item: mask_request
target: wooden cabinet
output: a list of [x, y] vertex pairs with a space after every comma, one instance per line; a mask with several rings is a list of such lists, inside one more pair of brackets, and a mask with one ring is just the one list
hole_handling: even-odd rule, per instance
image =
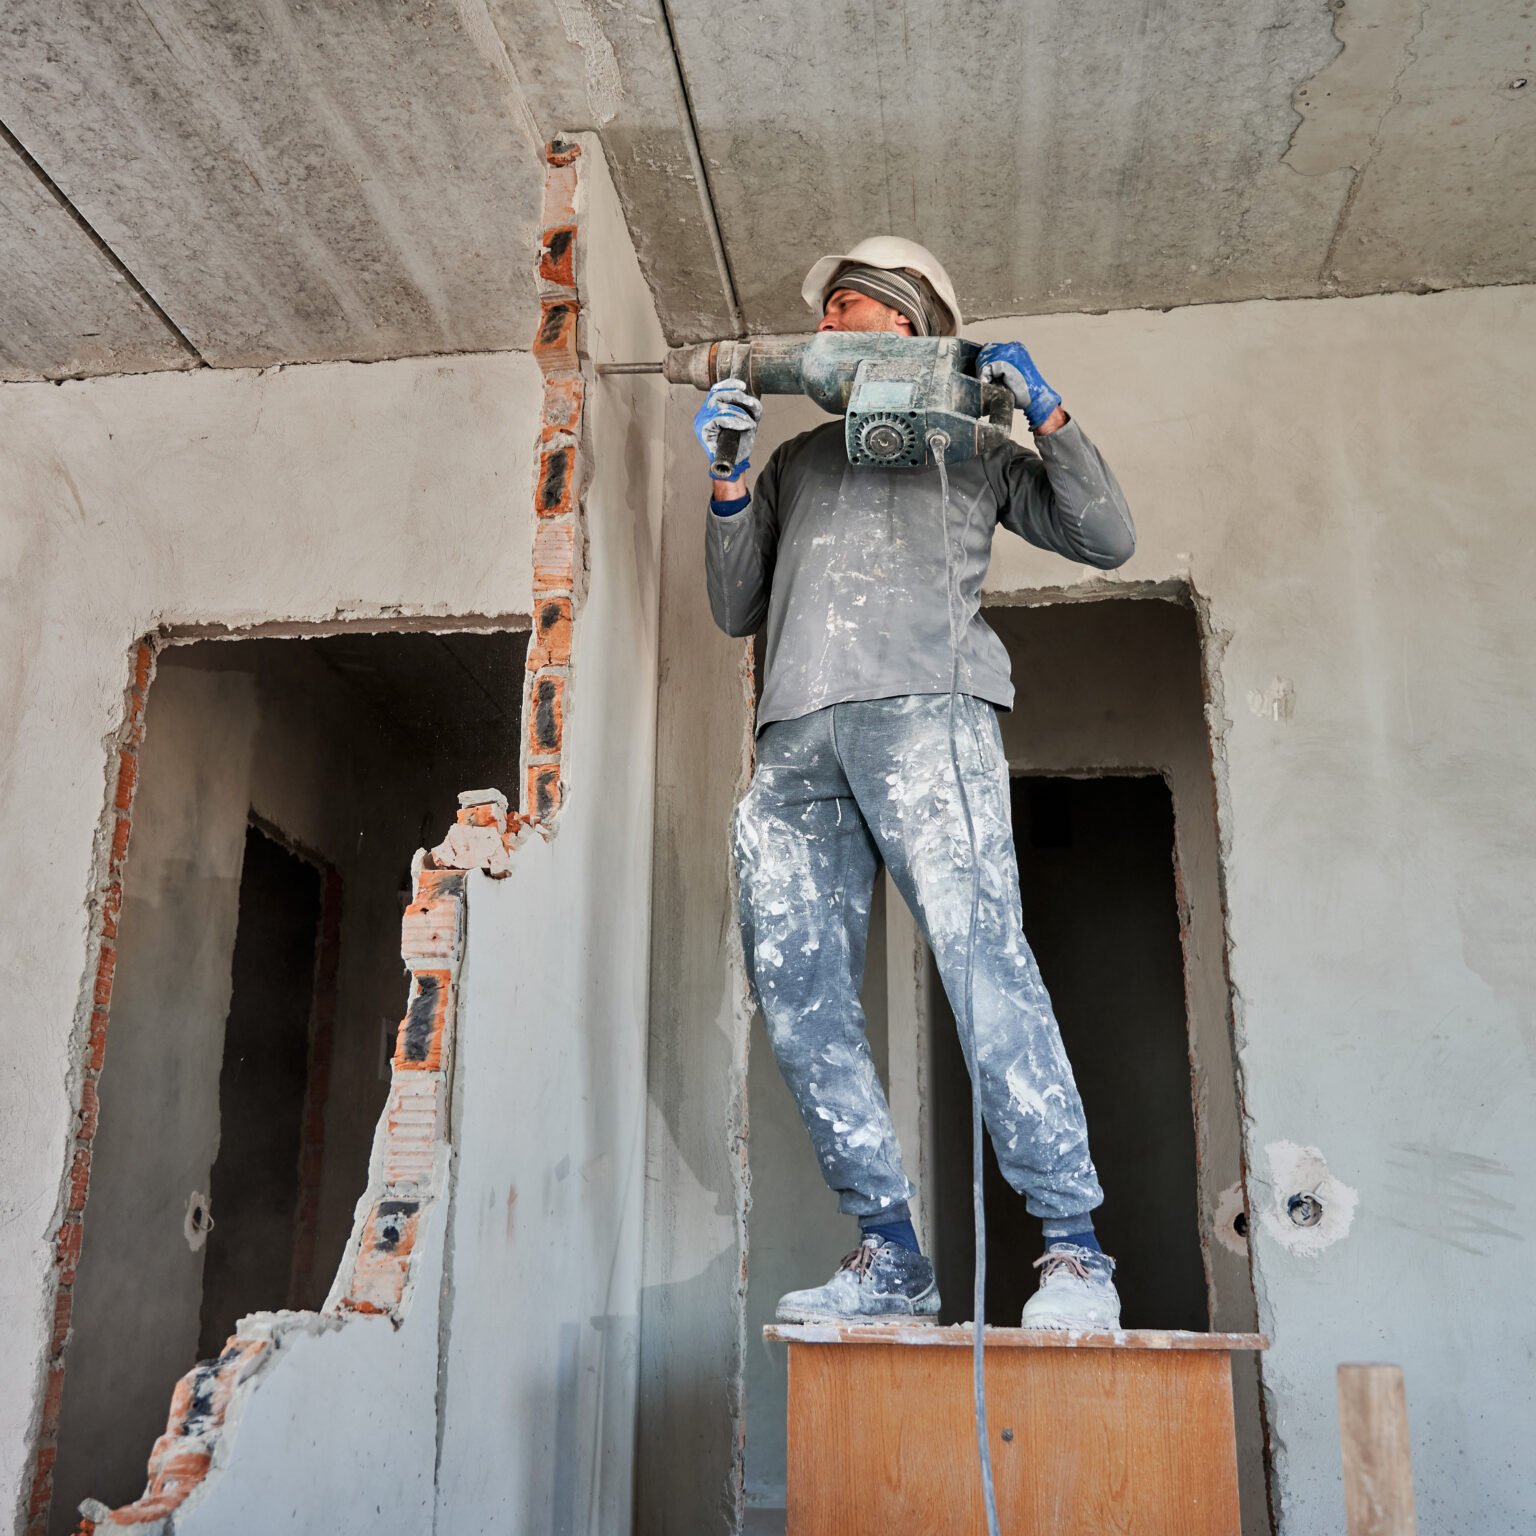
[[[1230, 1352], [1268, 1347], [1262, 1336], [1147, 1331], [1091, 1335], [990, 1328], [985, 1331], [989, 1437], [1002, 1536], [1237, 1536], [1240, 1531]], [[780, 1326], [765, 1328], [765, 1337], [789, 1343], [788, 1454], [788, 1536], [974, 1536], [985, 1531], [972, 1397], [972, 1329], [910, 1325]]]

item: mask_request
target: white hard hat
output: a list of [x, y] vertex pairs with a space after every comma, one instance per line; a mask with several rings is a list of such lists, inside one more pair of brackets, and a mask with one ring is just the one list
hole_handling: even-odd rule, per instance
[[808, 306], [819, 317], [823, 314], [838, 271], [851, 263], [889, 270], [908, 269], [925, 277], [952, 318], [952, 332], [958, 333], [962, 321], [952, 284], [944, 268], [926, 248], [912, 241], [892, 236], [878, 236], [863, 240], [846, 253], [824, 256], [812, 266], [802, 286], [802, 294]]

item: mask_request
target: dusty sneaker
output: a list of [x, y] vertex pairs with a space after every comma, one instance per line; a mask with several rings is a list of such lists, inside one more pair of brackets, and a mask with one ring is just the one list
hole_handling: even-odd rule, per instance
[[1120, 1327], [1120, 1301], [1112, 1279], [1116, 1261], [1102, 1253], [1073, 1244], [1057, 1244], [1034, 1263], [1041, 1271], [1039, 1288], [1024, 1307], [1021, 1323], [1022, 1328], [1067, 1331], [1114, 1331]]
[[934, 1317], [939, 1312], [940, 1300], [930, 1259], [871, 1233], [865, 1235], [858, 1248], [846, 1256], [833, 1276], [821, 1287], [787, 1293], [780, 1300], [775, 1313], [779, 1323], [894, 1321]]

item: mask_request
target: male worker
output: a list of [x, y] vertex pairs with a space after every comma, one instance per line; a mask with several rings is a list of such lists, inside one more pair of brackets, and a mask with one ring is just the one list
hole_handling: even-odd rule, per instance
[[[1134, 552], [1134, 530], [1115, 477], [1018, 342], [988, 344], [977, 361], [982, 377], [1007, 383], [1034, 433], [1037, 453], [1011, 443], [948, 468], [947, 517], [939, 469], [851, 468], [841, 421], [831, 421], [777, 447], [748, 494], [740, 483], [762, 407], [738, 379], [714, 386], [694, 428], [711, 460], [722, 427], [743, 432], [739, 467], [730, 480], [713, 479], [706, 543], [707, 586], [716, 623], [733, 637], [767, 628], [755, 777], [736, 814], [735, 845], [745, 961], [775, 1055], [843, 1212], [858, 1216], [862, 1242], [825, 1285], [783, 1296], [776, 1315], [788, 1322], [932, 1316], [940, 1305], [931, 1261], [920, 1253], [907, 1204], [912, 1190], [866, 1039], [860, 1000], [872, 883], [883, 861], [929, 942], [963, 1032], [968, 961], [983, 1115], [1004, 1176], [1045, 1226], [1040, 1286], [1024, 1308], [1024, 1327], [1105, 1329], [1119, 1326], [1113, 1260], [1100, 1251], [1090, 1214], [1104, 1198], [1088, 1150], [1084, 1112], [1047, 994], [1024, 936], [1005, 761], [996, 712], [1013, 704], [1005, 647], [976, 612], [997, 524], [1039, 546], [1102, 569], [1120, 565]], [[825, 330], [955, 335], [961, 320], [948, 274], [924, 247], [882, 236], [814, 264], [801, 291]], [[959, 677], [953, 732], [982, 874], [972, 949], [972, 843], [951, 762], [950, 696], [954, 666], [945, 537], [955, 549]]]

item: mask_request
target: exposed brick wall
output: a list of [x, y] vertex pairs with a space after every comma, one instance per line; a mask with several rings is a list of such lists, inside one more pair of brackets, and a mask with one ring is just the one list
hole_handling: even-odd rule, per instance
[[402, 957], [412, 977], [407, 1009], [397, 1034], [390, 1091], [375, 1139], [366, 1217], [350, 1243], [327, 1311], [401, 1316], [407, 1298], [420, 1219], [439, 1191], [448, 1136], [447, 1117], [452, 1038], [463, 937], [467, 873], [427, 867], [430, 856], [418, 856], [413, 898], [402, 919]]
[[527, 824], [549, 829], [564, 800], [563, 727], [573, 618], [581, 597], [584, 552], [582, 432], [585, 390], [580, 358], [581, 297], [577, 289], [579, 160], [581, 149], [557, 139], [547, 147], [542, 239], [538, 273], [542, 315], [532, 349], [544, 376], [538, 475], [535, 488], [533, 568], [534, 628], [528, 652], [520, 813], [508, 835], [513, 841]]
[[84, 1048], [82, 1052], [62, 1217], [54, 1239], [55, 1255], [53, 1321], [47, 1352], [33, 1478], [26, 1509], [26, 1536], [44, 1536], [48, 1526], [67, 1344], [70, 1336], [74, 1285], [83, 1239], [83, 1228], [98, 1115], [97, 1087], [103, 1065], [123, 897], [122, 874], [128, 850], [148, 687], [154, 672], [154, 652], [147, 640], [134, 647], [122, 725], [117, 736], [110, 806], [105, 826], [106, 855], [91, 903], [93, 944]]

